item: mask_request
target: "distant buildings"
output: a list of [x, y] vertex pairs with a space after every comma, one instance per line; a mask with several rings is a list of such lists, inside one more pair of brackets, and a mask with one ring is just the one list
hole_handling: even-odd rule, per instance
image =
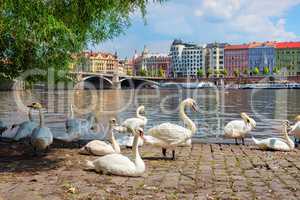
[[293, 76], [300, 75], [300, 42], [254, 42], [247, 44], [237, 44], [233, 45], [224, 43], [211, 43], [203, 46], [184, 42], [179, 39], [175, 39], [171, 45], [169, 54], [159, 53], [151, 53], [145, 46], [140, 56], [136, 51], [132, 58], [122, 60], [118, 59], [117, 54], [98, 52], [83, 52], [75, 56], [71, 68], [75, 71], [95, 72], [107, 74], [114, 74], [116, 73], [126, 75], [139, 76], [175, 78], [186, 77], [226, 77], [249, 76], [271, 76], [276, 74], [280, 74], [286, 76]]
[[222, 73], [224, 69], [224, 49], [227, 44], [225, 43], [211, 43], [206, 45], [206, 71], [207, 77], [213, 75], [211, 76], [217, 77], [222, 76]]
[[253, 43], [249, 44], [249, 66], [250, 74], [253, 75], [257, 75], [255, 71], [255, 67], [259, 70], [259, 74], [264, 75], [272, 74], [273, 73], [273, 69], [275, 66], [275, 42], [266, 42], [262, 43]]
[[109, 53], [97, 52], [91, 52], [85, 51], [75, 56], [75, 61], [76, 62], [72, 63], [71, 67], [74, 71], [83, 72], [91, 72], [107, 74], [112, 74], [116, 73], [120, 74], [124, 74], [124, 70], [123, 69], [120, 65], [117, 56], [117, 54], [114, 55]]
[[171, 60], [169, 55], [168, 54], [156, 53], [150, 53], [146, 46], [145, 46], [143, 51], [140, 56], [139, 54], [138, 56], [136, 52], [133, 60], [134, 70], [134, 75], [146, 76], [157, 77], [167, 77], [169, 76]]
[[131, 76], [132, 76], [134, 72], [133, 73], [134, 69], [134, 59], [129, 59], [125, 58], [124, 60], [119, 60], [119, 68], [120, 66], [123, 70], [124, 74]]
[[276, 43], [276, 67], [286, 76], [291, 76], [300, 75], [300, 42], [278, 42], [280, 43]]
[[205, 68], [205, 49], [201, 46], [193, 44], [188, 43], [184, 43], [180, 40], [174, 40], [172, 44], [170, 49], [171, 63], [171, 73], [173, 77], [182, 77], [197, 76], [197, 72], [199, 74], [204, 74], [206, 73]]
[[256, 76], [267, 76], [277, 74], [289, 76], [300, 75], [300, 42], [254, 42], [247, 44], [242, 44], [232, 45], [224, 43], [212, 43], [202, 46], [183, 42], [176, 38], [171, 45], [170, 51], [171, 61], [171, 71], [173, 77], [191, 77], [196, 76], [217, 77]]
[[249, 61], [249, 45], [245, 44], [241, 45], [227, 45], [225, 48], [224, 55], [225, 63], [224, 61], [225, 67], [226, 72], [227, 70], [227, 76], [232, 77], [237, 76], [241, 74], [244, 74], [245, 76], [249, 75], [249, 69], [248, 71]]

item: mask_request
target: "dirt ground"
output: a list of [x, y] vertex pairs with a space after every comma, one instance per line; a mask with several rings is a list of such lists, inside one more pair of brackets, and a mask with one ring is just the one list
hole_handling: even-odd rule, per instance
[[[266, 151], [261, 151], [250, 145], [243, 146], [222, 144], [195, 144], [193, 150], [187, 147], [178, 148], [176, 161], [161, 159], [161, 150], [148, 146], [142, 146], [141, 153], [146, 165], [146, 172], [143, 177], [135, 178], [102, 175], [91, 171], [84, 170], [84, 161], [88, 159], [93, 160], [96, 156], [87, 156], [78, 154], [78, 144], [66, 145], [59, 144], [53, 145], [46, 155], [33, 156], [30, 148], [24, 144], [11, 144], [4, 142], [0, 142], [0, 199], [6, 200], [67, 199], [160, 199], [247, 199], [300, 199], [300, 151], [296, 150], [290, 153]], [[125, 155], [130, 155], [131, 149], [122, 149]]]

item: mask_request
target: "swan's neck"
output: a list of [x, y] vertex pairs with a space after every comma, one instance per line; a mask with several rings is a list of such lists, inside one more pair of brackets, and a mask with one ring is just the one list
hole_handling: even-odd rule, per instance
[[118, 143], [115, 138], [113, 131], [113, 127], [110, 127], [109, 129], [109, 133], [112, 146], [116, 153], [120, 153], [121, 152], [120, 147]]
[[286, 126], [285, 125], [283, 129], [284, 137], [288, 145], [291, 149], [293, 149], [295, 145], [293, 141], [292, 141], [288, 135]]
[[196, 130], [196, 126], [192, 120], [186, 115], [185, 111], [186, 103], [181, 103], [180, 106], [179, 110], [180, 114], [180, 117], [181, 119], [191, 132], [193, 134], [195, 134]]
[[74, 117], [74, 116], [73, 103], [72, 105], [71, 103], [70, 108], [70, 118], [73, 119]]
[[28, 115], [29, 121], [33, 121], [32, 113], [32, 109], [30, 108], [29, 107]]
[[39, 113], [40, 125], [39, 123], [40, 127], [42, 127], [44, 126], [44, 117], [42, 113], [41, 109], [39, 109]]
[[141, 108], [140, 108], [138, 109], [137, 110], [136, 114], [137, 118], [143, 119], [142, 120], [146, 123], [147, 122], [147, 118], [146, 117], [141, 115], [140, 112]]
[[141, 157], [139, 153], [138, 144], [139, 140], [139, 136], [137, 133], [134, 137], [133, 144], [133, 156], [135, 160], [136, 171], [137, 173], [141, 173], [144, 172], [145, 168], [145, 166], [144, 162]]

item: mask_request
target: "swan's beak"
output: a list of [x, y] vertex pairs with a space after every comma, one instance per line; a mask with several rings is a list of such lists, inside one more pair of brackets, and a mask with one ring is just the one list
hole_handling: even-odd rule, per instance
[[194, 105], [193, 103], [192, 108], [194, 112], [199, 112], [199, 109], [197, 105], [195, 103]]

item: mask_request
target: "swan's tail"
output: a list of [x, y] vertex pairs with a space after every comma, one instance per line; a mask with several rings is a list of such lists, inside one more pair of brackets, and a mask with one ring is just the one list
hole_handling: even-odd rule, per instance
[[91, 170], [95, 168], [95, 167], [93, 163], [93, 161], [86, 160], [85, 167], [87, 170]]
[[260, 144], [260, 141], [256, 139], [252, 136], [252, 139], [255, 144], [258, 145]]

